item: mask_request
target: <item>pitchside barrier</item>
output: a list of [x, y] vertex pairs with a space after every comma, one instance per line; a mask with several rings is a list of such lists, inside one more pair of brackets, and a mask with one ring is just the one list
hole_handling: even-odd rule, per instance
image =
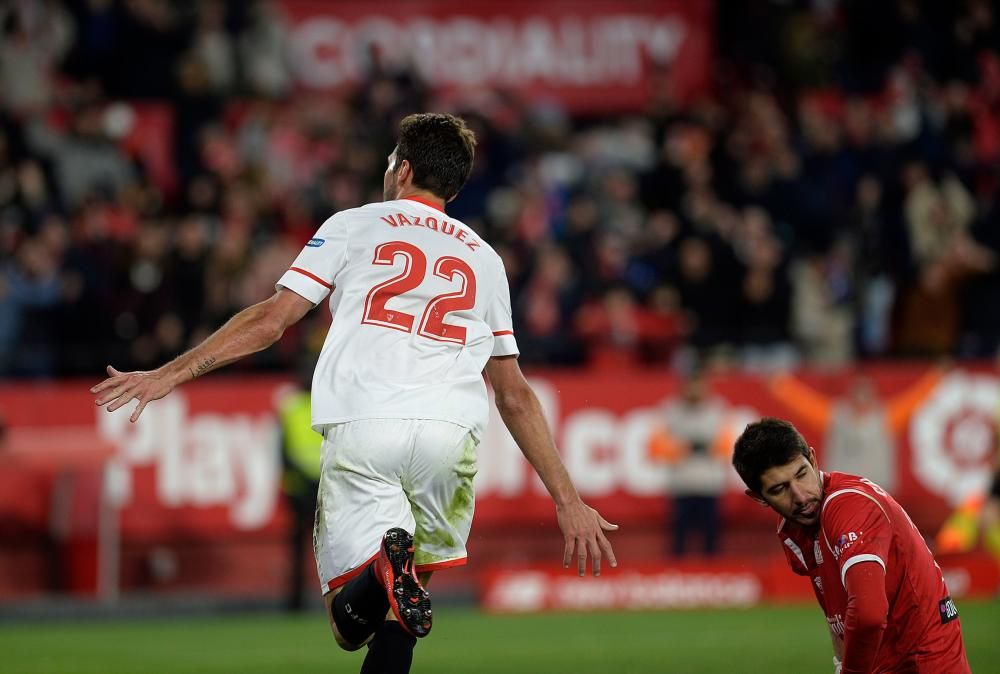
[[[87, 381], [0, 386], [0, 410], [10, 429], [0, 450], [0, 602], [54, 591], [113, 600], [123, 593], [162, 591], [246, 596], [281, 595], [287, 570], [286, 534], [289, 514], [283, 502], [275, 406], [289, 389], [286, 379], [217, 375], [192, 383], [149, 405], [137, 424], [127, 422], [131, 406], [111, 414], [94, 406]], [[666, 557], [673, 464], [656, 453], [656, 440], [668, 433], [663, 410], [677, 392], [679, 380], [666, 373], [537, 372], [531, 376], [565, 461], [583, 497], [623, 529], [614, 535], [622, 565], [596, 582], [581, 584], [560, 566], [561, 548], [551, 502], [495, 413], [480, 447], [476, 513], [469, 566], [436, 578], [435, 586], [476, 586], [485, 606], [497, 611], [612, 606], [662, 607], [809, 598], [809, 586], [774, 566], [782, 560], [773, 533], [774, 516], [745, 498], [738, 476], [727, 466], [723, 497], [723, 558], [679, 564]], [[1000, 380], [990, 367], [965, 366], [945, 371], [918, 364], [881, 364], [833, 373], [801, 371], [773, 379], [735, 372], [716, 374], [710, 385], [725, 407], [717, 444], [725, 449], [748, 422], [766, 414], [785, 417], [797, 424], [823, 460], [828, 435], [844, 411], [844, 399], [862, 378], [871, 382], [877, 395], [867, 411], [883, 420], [883, 440], [870, 450], [887, 456], [890, 470], [883, 479], [929, 539], [957, 506], [987, 487], [996, 458]], [[993, 560], [974, 548], [964, 555], [940, 558], [955, 596], [994, 593], [1000, 584]]]

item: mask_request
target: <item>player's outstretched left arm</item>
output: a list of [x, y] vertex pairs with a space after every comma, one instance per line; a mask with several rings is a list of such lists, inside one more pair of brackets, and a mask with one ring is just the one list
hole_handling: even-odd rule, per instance
[[276, 342], [288, 327], [302, 318], [314, 306], [310, 301], [289, 290], [281, 288], [269, 299], [242, 310], [200, 344], [166, 364], [152, 371], [121, 372], [107, 365], [108, 378], [90, 389], [98, 406], [106, 406], [111, 413], [132, 400], [137, 400], [138, 404], [130, 417], [130, 422], [135, 422], [149, 402], [166, 396], [177, 386], [246, 356], [264, 349]]
[[579, 575], [585, 575], [588, 555], [591, 559], [593, 575], [600, 575], [602, 559], [606, 557], [612, 567], [618, 566], [612, 547], [604, 532], [617, 530], [618, 526], [608, 522], [594, 509], [586, 505], [580, 498], [557, 452], [537, 398], [522, 374], [515, 356], [492, 357], [486, 365], [486, 373], [494, 390], [497, 407], [505, 424], [524, 455], [540, 477], [556, 504], [557, 520], [564, 536], [564, 566], [569, 567], [575, 555]]

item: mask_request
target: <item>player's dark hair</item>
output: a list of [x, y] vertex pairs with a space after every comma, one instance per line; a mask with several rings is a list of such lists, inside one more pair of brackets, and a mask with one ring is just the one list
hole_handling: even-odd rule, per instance
[[784, 420], [771, 417], [765, 417], [748, 425], [735, 443], [732, 464], [750, 491], [761, 493], [761, 475], [772, 467], [784, 465], [792, 461], [799, 455], [809, 457], [811, 453], [808, 443], [792, 424]]
[[410, 114], [401, 121], [398, 144], [396, 148], [396, 167], [404, 160], [408, 160], [412, 169], [414, 186], [431, 192], [442, 199], [449, 200], [461, 190], [471, 173], [476, 143], [475, 136], [462, 119], [449, 114], [439, 113]]

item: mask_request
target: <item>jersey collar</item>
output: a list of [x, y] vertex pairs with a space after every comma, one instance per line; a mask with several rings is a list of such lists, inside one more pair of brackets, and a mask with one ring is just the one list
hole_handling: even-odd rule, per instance
[[446, 212], [442, 208], [430, 201], [416, 196], [407, 196], [402, 198], [405, 200], [409, 200], [417, 202], [429, 207], [430, 207], [443, 213]]

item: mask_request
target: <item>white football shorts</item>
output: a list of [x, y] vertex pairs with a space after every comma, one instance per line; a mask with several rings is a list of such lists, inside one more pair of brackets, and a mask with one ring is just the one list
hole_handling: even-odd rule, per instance
[[314, 550], [320, 582], [324, 595], [358, 575], [379, 552], [382, 535], [389, 529], [398, 526], [414, 533], [415, 565], [418, 572], [457, 566], [466, 563], [466, 545], [474, 513], [473, 479], [476, 472], [476, 440], [468, 428], [446, 421], [415, 419], [365, 419], [330, 425], [325, 429], [322, 453], [322, 467], [313, 536]]

